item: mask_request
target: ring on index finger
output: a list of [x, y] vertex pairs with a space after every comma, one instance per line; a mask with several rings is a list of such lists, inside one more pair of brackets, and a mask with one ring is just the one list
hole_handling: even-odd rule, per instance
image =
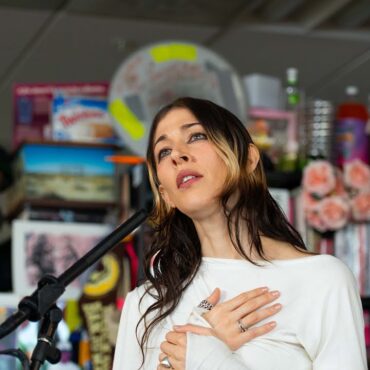
[[245, 325], [243, 323], [241, 320], [238, 320], [237, 322], [241, 333], [243, 333], [247, 331], [248, 329], [249, 328]]
[[202, 308], [209, 311], [214, 307], [214, 305], [210, 303], [206, 300], [202, 300], [198, 306], [200, 308]]

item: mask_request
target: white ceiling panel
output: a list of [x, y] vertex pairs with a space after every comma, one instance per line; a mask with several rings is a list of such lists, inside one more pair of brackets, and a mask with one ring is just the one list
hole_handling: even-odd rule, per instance
[[239, 0], [229, 0], [226, 2], [222, 0], [142, 0], [74, 0], [67, 4], [66, 9], [72, 13], [93, 14], [98, 16], [119, 17], [127, 19], [132, 19], [151, 20], [174, 24], [203, 25], [222, 25], [237, 14], [243, 8], [248, 7], [251, 1]]
[[352, 63], [343, 66], [340, 70], [331, 72], [329, 79], [323, 81], [323, 87], [317, 90], [317, 95], [325, 99], [329, 99], [335, 103], [338, 103], [345, 98], [345, 87], [349, 85], [355, 85], [358, 87], [361, 98], [364, 103], [370, 105], [370, 52], [362, 55], [368, 59], [359, 65], [352, 69]]
[[83, 16], [67, 14], [63, 14], [48, 31], [37, 44], [32, 51], [22, 62], [14, 73], [17, 80], [25, 82], [68, 81], [109, 80], [115, 70], [130, 52], [143, 45], [153, 42], [168, 39], [175, 39], [190, 40], [201, 43], [213, 33], [213, 28], [183, 26], [141, 21], [134, 21], [92, 16]]
[[38, 11], [16, 10], [8, 8], [0, 8], [0, 48], [1, 52], [0, 65], [0, 81], [1, 83], [1, 78], [8, 70], [15, 61], [40, 30], [41, 27], [51, 14], [46, 11]]
[[[227, 34], [212, 45], [214, 50], [230, 60], [239, 72], [243, 75], [253, 73], [261, 73], [276, 76], [284, 79], [286, 67], [294, 66], [298, 68], [301, 85], [310, 90], [310, 94], [315, 94], [315, 90], [320, 87], [320, 81], [334, 71], [350, 61], [355, 57], [365, 52], [369, 47], [369, 40], [340, 39], [342, 40], [325, 37], [320, 33], [298, 34], [261, 32], [250, 30], [249, 26], [240, 26]], [[311, 85], [316, 89], [310, 89]]]

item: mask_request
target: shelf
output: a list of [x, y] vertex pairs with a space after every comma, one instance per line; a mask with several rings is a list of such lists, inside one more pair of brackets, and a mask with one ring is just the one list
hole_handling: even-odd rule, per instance
[[38, 207], [62, 208], [86, 209], [100, 209], [113, 208], [117, 206], [117, 202], [105, 202], [83, 201], [73, 201], [60, 199], [29, 199], [24, 199], [23, 203], [31, 206]]
[[59, 146], [76, 147], [99, 148], [110, 148], [115, 150], [119, 150], [122, 149], [121, 147], [116, 144], [111, 143], [85, 142], [67, 141], [45, 140], [33, 140], [29, 139], [29, 140], [23, 142], [16, 148], [15, 152], [19, 151], [24, 145], [28, 145], [28, 144], [32, 145], [53, 146]]
[[18, 206], [5, 216], [5, 219], [11, 220], [17, 217], [19, 213], [23, 210], [25, 206], [37, 207], [44, 208], [62, 209], [83, 210], [88, 210], [90, 211], [97, 210], [101, 211], [102, 210], [112, 209], [118, 206], [116, 202], [104, 202], [82, 201], [69, 201], [60, 199], [23, 199], [18, 205]]

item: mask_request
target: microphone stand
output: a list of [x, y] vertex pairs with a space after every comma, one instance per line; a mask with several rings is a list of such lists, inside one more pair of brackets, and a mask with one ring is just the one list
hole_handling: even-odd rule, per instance
[[22, 323], [27, 320], [32, 321], [38, 321], [43, 318], [42, 324], [39, 333], [38, 342], [32, 355], [30, 370], [38, 370], [45, 360], [45, 359], [52, 363], [57, 363], [60, 359], [60, 351], [55, 347], [53, 338], [58, 324], [62, 318], [62, 312], [56, 305], [58, 298], [64, 293], [66, 286], [96, 262], [107, 252], [111, 249], [140, 225], [144, 222], [147, 217], [147, 211], [142, 209], [137, 212], [125, 222], [118, 226], [114, 231], [104, 238], [92, 249], [58, 277], [47, 275], [43, 276], [39, 282], [36, 290], [29, 296], [24, 297], [20, 302], [18, 306], [18, 310], [0, 325], [0, 339], [7, 335], [14, 330]]

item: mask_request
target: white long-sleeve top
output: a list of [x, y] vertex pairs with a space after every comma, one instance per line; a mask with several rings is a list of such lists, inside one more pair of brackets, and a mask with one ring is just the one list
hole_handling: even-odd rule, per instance
[[[317, 255], [288, 260], [276, 260], [271, 263], [260, 261], [261, 266], [256, 266], [247, 261], [203, 257], [200, 269], [193, 281], [184, 293], [177, 308], [156, 327], [150, 338], [143, 370], [156, 370], [158, 363], [159, 347], [167, 332], [172, 330], [174, 325], [182, 325], [189, 322], [199, 325], [208, 326], [207, 322], [201, 317], [196, 306], [218, 286], [222, 292], [221, 301], [230, 299], [243, 292], [259, 287], [266, 286], [271, 290], [279, 290], [281, 295], [277, 301], [283, 305], [282, 310], [273, 317], [259, 323], [275, 320], [278, 324], [272, 331], [247, 343], [233, 353], [223, 342], [216, 338], [187, 333], [187, 346], [186, 370], [288, 370], [367, 370], [364, 337], [364, 323], [360, 298], [353, 275], [347, 267], [338, 259], [329, 255]], [[139, 308], [139, 301], [144, 291], [143, 287], [138, 287], [127, 296], [121, 318], [118, 334], [113, 370], [139, 370], [141, 363], [141, 354], [135, 333], [136, 324], [147, 307], [153, 303], [153, 298], [145, 295]], [[140, 327], [139, 335], [144, 330]]]

